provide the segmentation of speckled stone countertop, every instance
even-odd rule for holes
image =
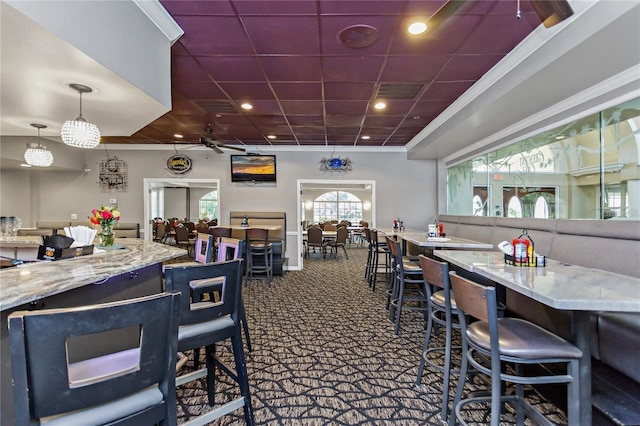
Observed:
[[[478,274],[526,296],[557,309],[589,311],[640,312],[640,279],[634,277],[612,273],[607,271],[582,267],[547,259],[547,267],[523,267],[507,265],[501,252],[436,250],[433,255],[465,269]]]
[[[167,245],[131,238],[116,239],[116,243],[124,248],[68,259],[58,260],[51,262],[40,262],[27,264],[23,266],[4,269],[0,270],[0,310],[4,310],[89,284],[103,282],[112,277],[187,254],[186,250]]]

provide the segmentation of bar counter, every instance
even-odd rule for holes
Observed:
[[[180,249],[170,246],[137,239],[116,239],[116,243],[125,249],[106,250],[102,253],[48,262],[29,263],[19,267],[8,268],[0,270],[0,307],[1,311],[90,284],[103,283],[116,276],[181,256],[186,255],[186,250]]]
[[[162,244],[131,238],[116,239],[115,243],[123,248],[106,250],[100,253],[53,261],[31,263],[0,270],[1,350],[1,364],[0,375],[1,387],[0,402],[1,424],[6,425],[14,424],[8,327],[7,317],[14,311],[21,310],[72,307],[122,300],[162,292],[162,262],[188,254],[185,250]],[[101,338],[86,346],[92,351],[99,351],[102,346],[114,344]]]

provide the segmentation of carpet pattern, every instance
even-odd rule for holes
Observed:
[[[426,367],[421,386],[414,386],[424,335],[424,321],[421,313],[411,312],[404,314],[399,338],[395,336],[385,305],[385,284],[379,284],[373,293],[363,278],[367,249],[350,247],[348,261],[343,255],[334,260],[312,254],[305,262],[303,271],[288,271],[284,277],[275,277],[270,290],[264,280],[251,280],[244,286],[243,291],[253,351],[246,354],[256,424],[263,425],[412,425],[440,424],[441,373]],[[178,387],[178,422],[183,423],[210,409],[206,402],[206,388],[203,379]],[[566,414],[531,391],[534,405],[556,424],[566,424]],[[220,373],[216,385],[216,404],[224,403],[238,394],[235,384]],[[244,421],[242,409],[211,423],[217,425],[243,425]],[[480,410],[471,410],[469,424],[487,424],[488,420]],[[477,390],[483,383],[467,383],[465,391]],[[230,345],[220,345],[219,353],[230,354]],[[182,370],[189,371],[193,364],[191,358]],[[454,391],[458,376],[453,376],[451,395]],[[513,422],[512,416],[504,415],[505,423]],[[442,345],[444,330],[442,330],[438,346]]]

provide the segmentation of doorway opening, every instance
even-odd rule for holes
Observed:
[[[331,213],[333,206],[336,210],[336,218],[346,214],[351,215],[359,213],[364,221],[368,222],[370,227],[374,227],[376,222],[376,203],[375,180],[299,179],[297,183],[297,229],[299,261],[299,269],[303,269],[303,261],[304,249],[302,232],[305,224],[314,223],[314,219]],[[329,198],[326,193],[335,194],[337,199],[341,193],[348,194],[347,198],[354,197],[360,201],[354,202],[339,199],[327,201],[323,198]],[[319,215],[318,208],[323,209],[323,213]]]
[[[193,219],[200,218],[203,206],[200,199],[214,192],[217,194],[217,202],[215,206],[210,206],[212,212],[220,212],[220,179],[196,179],[182,178],[178,179],[166,178],[144,178],[144,191],[146,195],[144,201],[144,239],[150,242],[153,238],[152,222],[162,211],[164,220],[170,217]]]

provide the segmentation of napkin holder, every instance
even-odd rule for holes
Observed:
[[[49,246],[44,245],[40,245],[38,252],[37,259],[42,260],[49,260],[51,261],[76,257],[93,254],[94,245],[90,245],[86,246],[71,248],[57,248]]]

